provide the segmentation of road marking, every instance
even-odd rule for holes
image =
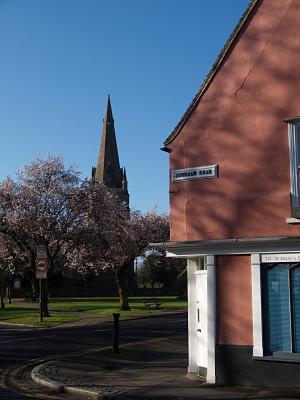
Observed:
[[[37,340],[46,338],[50,338],[52,336],[35,336],[37,337],[25,338],[21,339],[17,339],[5,341],[0,341],[0,345],[3,344],[9,343],[22,341]]]
[[[27,395],[31,393],[23,390],[16,392],[15,388],[17,380],[17,376],[20,371],[24,370],[29,367],[57,359],[63,359],[69,356],[73,356],[85,354],[94,353],[95,351],[100,352],[106,350],[110,350],[112,346],[104,346],[95,348],[76,351],[68,353],[61,354],[61,353],[54,355],[44,357],[40,357],[33,359],[25,364],[24,363],[14,366],[2,371],[0,383],[0,387],[13,391],[16,393]],[[134,346],[138,343],[152,343],[159,342],[182,337],[182,334],[177,334],[164,337],[154,338],[126,343],[121,345],[120,348],[125,348]],[[62,397],[57,397],[54,395],[44,395],[41,393],[38,394],[34,393],[35,397],[39,398],[54,399],[62,399]],[[29,338],[32,340],[33,338]]]

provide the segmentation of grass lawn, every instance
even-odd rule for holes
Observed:
[[[39,323],[39,304],[27,302],[21,299],[13,300],[13,304],[6,304],[4,309],[0,309],[0,322],[23,324],[35,326],[54,326],[69,322],[77,321],[81,319],[94,318],[98,316],[111,316],[112,313],[117,312],[124,316],[131,315],[156,313],[155,308],[145,309],[143,299],[148,297],[130,297],[129,302],[131,307],[131,311],[119,311],[119,299],[115,297],[96,297],[92,298],[50,298],[49,309],[51,317],[44,319],[43,323]],[[187,305],[186,300],[179,300],[172,296],[160,296],[161,304],[160,309],[165,310],[176,310],[185,309]]]
[[[51,318],[44,318],[43,324],[39,320],[39,307],[33,306],[29,303],[23,305],[17,304],[6,304],[4,309],[0,309],[0,322],[3,322],[15,324],[20,324],[32,326],[41,326],[50,327],[78,320],[79,318],[76,313],[72,313],[65,311],[63,312],[51,311]]]

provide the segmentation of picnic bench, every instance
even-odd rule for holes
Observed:
[[[159,308],[162,304],[161,300],[160,300],[156,298],[145,298],[144,300],[143,298],[144,307],[147,309],[149,309],[151,305],[155,306],[156,309],[160,309]]]

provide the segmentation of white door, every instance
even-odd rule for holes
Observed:
[[[207,357],[208,353],[207,348],[207,270],[196,271],[196,319],[197,341],[197,357],[198,375],[206,377],[207,371]]]

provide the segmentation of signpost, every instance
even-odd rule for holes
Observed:
[[[36,268],[36,279],[39,279],[40,297],[40,322],[43,322],[43,308],[44,310],[43,303],[43,284],[42,280],[43,280],[47,279],[48,265],[48,261],[47,256],[46,249],[45,245],[41,245],[37,247]]]

